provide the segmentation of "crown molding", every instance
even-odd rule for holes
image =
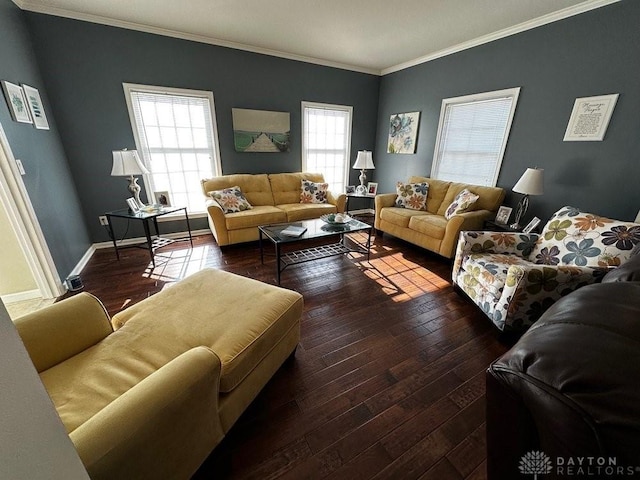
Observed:
[[[51,15],[159,35],[240,50],[297,61],[373,75],[383,76],[396,72],[497,40],[599,8],[622,1],[620,0],[588,0],[584,2],[490,34],[405,62],[385,68],[381,70],[346,64],[269,49],[224,40],[202,35],[191,34],[168,29],[114,19],[102,16],[87,14],[49,6],[28,0],[11,0],[22,10]]]
[[[414,59],[397,65],[382,69],[380,73],[381,76],[396,72],[475,47],[548,24],[558,21],[621,1],[622,0],[589,0],[581,4],[566,8],[508,28],[441,50],[437,52]]]
[[[110,18],[102,16],[82,13],[45,5],[27,0],[12,0],[16,5],[23,10],[104,25],[132,30],[218,46],[240,50],[292,60],[340,69],[380,76],[380,70],[347,64],[275,50],[248,45],[207,36],[187,33],[178,31]]]

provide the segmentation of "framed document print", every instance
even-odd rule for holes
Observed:
[[[603,140],[619,94],[612,94],[610,95],[576,98],[573,109],[564,137],[563,141],[601,141]]]

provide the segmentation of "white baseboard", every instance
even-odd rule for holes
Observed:
[[[34,290],[24,291],[0,296],[1,299],[4,304],[9,304],[43,297],[39,289]]]
[[[349,210],[349,214],[353,214],[358,215],[358,214],[363,215],[364,213],[364,215],[368,214],[375,215],[375,211],[376,210],[368,208],[370,209],[363,209],[353,210]]]

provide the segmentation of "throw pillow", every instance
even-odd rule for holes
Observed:
[[[328,193],[328,183],[317,183],[307,180],[302,180],[301,183],[300,203],[324,204],[328,203],[327,195]]]
[[[226,188],[222,190],[212,191],[208,192],[208,195],[216,201],[221,207],[225,214],[238,212],[252,209],[252,207],[243,194],[239,186],[233,186],[235,187]]]
[[[417,210],[426,210],[427,195],[429,186],[426,182],[411,184],[405,184],[401,182],[397,182],[396,188],[397,192],[397,198],[396,196],[395,206],[401,208],[405,208]]]
[[[463,189],[455,198],[453,202],[449,206],[445,213],[445,218],[449,219],[455,215],[463,213],[469,210],[474,203],[478,200],[479,196],[471,192],[467,189]]]

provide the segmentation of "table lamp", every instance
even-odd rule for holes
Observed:
[[[365,195],[367,192],[367,188],[364,184],[366,180],[366,169],[375,169],[375,167],[372,158],[372,152],[364,150],[358,152],[356,160],[352,168],[361,170],[361,173],[359,177],[360,185],[356,187],[356,193],[359,195]]]
[[[111,174],[113,176],[129,176],[129,183],[128,188],[139,207],[145,207],[140,198],[140,194],[141,188],[138,184],[136,175],[142,175],[150,173],[142,163],[136,150],[130,150],[124,149],[122,150],[113,151],[113,164]]]
[[[527,169],[512,189],[513,192],[524,194],[517,207],[515,221],[515,222],[509,226],[514,229],[520,229],[520,220],[526,213],[529,204],[528,195],[543,195],[543,169],[531,168],[527,168]]]

